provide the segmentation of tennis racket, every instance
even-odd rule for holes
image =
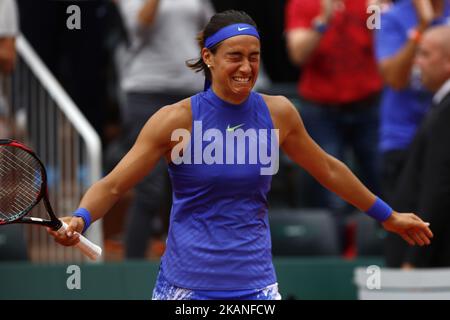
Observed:
[[[16,223],[21,223],[42,225],[50,228],[58,232],[63,233],[67,228],[67,224],[56,217],[48,199],[47,178],[45,167],[35,153],[29,148],[18,141],[7,139],[0,139],[0,225]],[[92,260],[96,260],[102,254],[102,249],[88,240],[85,236],[80,235],[80,240],[76,246],[80,251]],[[26,216],[42,199],[50,219],[46,220],[41,218]]]

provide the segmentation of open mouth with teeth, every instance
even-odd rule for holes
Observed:
[[[232,77],[233,80],[240,83],[250,83],[251,79],[251,77]]]

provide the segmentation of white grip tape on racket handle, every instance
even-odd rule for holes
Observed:
[[[92,260],[96,260],[102,253],[102,248],[97,245],[93,243],[85,237],[83,235],[79,234],[79,240],[80,240],[75,246],[79,248],[79,250]],[[62,232],[66,230],[68,226],[65,222],[61,221],[62,225],[59,231],[57,232]]]

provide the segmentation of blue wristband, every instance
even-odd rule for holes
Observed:
[[[387,204],[384,201],[377,197],[376,201],[368,211],[366,211],[366,215],[367,214],[380,222],[384,222],[385,221],[392,215],[393,209]]]
[[[320,34],[324,34],[327,30],[328,29],[328,25],[324,22],[318,21],[317,20],[313,22],[312,25],[313,30],[314,30],[320,33]]]
[[[84,233],[89,227],[92,221],[90,212],[87,209],[83,208],[78,208],[77,210],[73,212],[72,216],[80,217],[83,219],[84,223],[84,227],[82,233]]]

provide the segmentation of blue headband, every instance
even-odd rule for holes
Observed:
[[[221,29],[211,36],[206,39],[205,43],[205,47],[209,49],[216,45],[218,43],[232,37],[242,35],[247,35],[254,36],[260,39],[259,33],[254,26],[247,24],[241,23],[229,25]]]
[[[219,30],[211,36],[206,39],[205,44],[206,48],[210,49],[220,42],[232,37],[242,35],[247,35],[254,36],[259,39],[260,39],[259,33],[254,26],[248,24],[242,23],[235,24],[229,25]],[[205,83],[204,88],[205,92],[211,85],[211,82],[205,78]]]

